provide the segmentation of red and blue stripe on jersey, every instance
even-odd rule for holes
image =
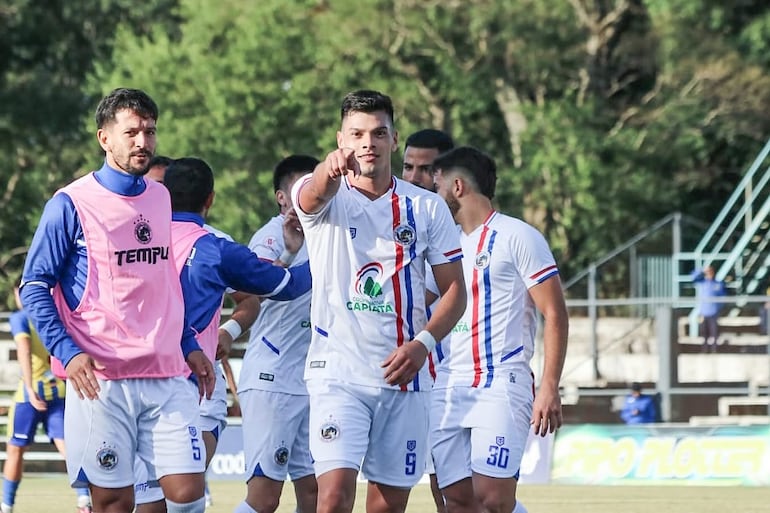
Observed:
[[[484,387],[490,387],[494,374],[494,365],[491,335],[491,311],[492,305],[490,271],[490,265],[486,265],[481,271],[478,266],[474,266],[471,290],[472,296],[472,349],[474,368],[474,377],[472,387],[479,387],[483,371],[481,350],[482,346],[482,337],[481,328],[483,328],[483,345],[486,376]],[[488,224],[497,212],[493,210],[484,222],[476,252],[477,256],[484,250],[491,256],[497,232],[489,228]]]
[[[393,284],[396,315],[397,346],[401,347],[405,342],[412,340],[415,334],[413,315],[414,300],[412,286],[411,267],[407,264],[416,258],[416,245],[411,243],[408,247],[409,255],[408,261],[405,257],[405,247],[395,242],[395,268],[392,279]],[[403,197],[403,207],[401,203],[402,198],[397,193],[397,182],[394,177],[391,196],[392,226],[394,233],[398,227],[402,225],[402,217],[406,217],[406,223],[416,232],[416,228],[412,200],[407,196]],[[420,391],[419,372],[412,381],[412,390]],[[402,288],[400,272],[403,268],[404,283]],[[408,390],[407,385],[401,385],[400,388],[403,392]]]

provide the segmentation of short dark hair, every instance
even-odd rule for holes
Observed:
[[[151,97],[143,91],[138,89],[119,88],[114,90],[102,99],[97,107],[95,115],[96,124],[99,129],[103,128],[106,124],[114,121],[117,113],[122,110],[127,109],[137,113],[144,118],[150,118],[157,121],[158,117],[158,107]]]
[[[148,170],[154,167],[159,166],[168,167],[175,160],[167,156],[159,155],[154,155],[150,160],[147,166]]]
[[[632,383],[631,388],[632,391],[640,392],[642,391],[642,387],[641,383],[637,382],[633,382],[635,383]]]
[[[388,115],[393,126],[394,122],[394,111],[392,101],[390,97],[379,92],[371,90],[358,90],[348,93],[344,98],[341,107],[341,120],[344,120],[345,117],[352,112],[358,112],[371,113],[379,111],[385,111]]]
[[[281,160],[275,167],[273,174],[273,181],[274,191],[277,191],[285,185],[289,177],[294,174],[312,172],[319,163],[318,159],[314,157],[306,155],[291,155]]]
[[[434,129],[422,129],[411,134],[405,141],[404,149],[411,147],[429,149],[437,149],[439,153],[444,153],[454,148],[454,142],[450,135],[440,130]]]
[[[491,200],[494,196],[496,184],[496,165],[493,159],[479,150],[475,148],[467,146],[463,146],[451,150],[438,156],[434,162],[434,169],[440,169],[444,172],[457,171],[471,179],[476,186],[479,192]]]
[[[199,158],[187,157],[174,160],[167,169],[164,180],[164,184],[169,191],[171,198],[172,210],[176,212],[187,212],[198,213],[202,211],[206,202],[214,187],[214,179],[212,170],[206,162]]]

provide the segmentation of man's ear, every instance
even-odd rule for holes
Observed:
[[[108,135],[107,131],[103,128],[101,128],[97,130],[96,135],[98,141],[100,145],[105,152],[108,151],[107,140],[108,142]]]
[[[215,191],[212,191],[207,198],[205,204],[205,209],[210,209],[213,204],[215,196]]]
[[[460,176],[458,175],[453,178],[453,187],[452,187],[456,197],[461,197],[468,191],[467,186],[468,188],[466,181]]]
[[[281,208],[282,209],[288,206],[289,206],[287,195],[284,191],[279,189],[275,193],[275,197],[276,201]]]

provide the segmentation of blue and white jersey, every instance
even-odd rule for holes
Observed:
[[[308,395],[303,376],[306,357],[311,338],[310,319],[311,291],[291,301],[277,301],[264,298],[257,319],[251,328],[249,342],[243,361],[238,388],[241,391],[252,389],[275,391],[295,395]],[[271,264],[280,257],[285,248],[283,236],[283,214],[273,218],[252,237],[249,247],[260,259]],[[296,267],[308,261],[306,244],[302,245],[291,267]]]
[[[311,314],[313,333],[305,371],[305,379],[326,378],[360,385],[392,388],[384,379],[381,364],[396,348],[409,341],[426,326],[425,288],[426,262],[432,265],[444,264],[462,258],[457,231],[446,203],[436,194],[393,177],[389,192],[372,200],[360,192],[344,177],[337,193],[317,214],[304,213],[298,200],[300,189],[311,179],[309,175],[295,182],[292,192],[293,202],[305,234],[313,279]],[[401,390],[430,391],[432,381],[425,364],[413,381]]]
[[[436,366],[436,381],[433,388],[444,388],[456,386],[489,387],[495,379],[510,379],[507,370],[523,363],[528,366],[533,354],[537,324],[535,304],[529,294],[530,288],[559,273],[549,246],[543,236],[533,227],[521,220],[492,211],[484,222],[467,235],[459,228],[463,254],[463,270],[469,303],[463,315],[451,332],[437,347],[439,361]]]

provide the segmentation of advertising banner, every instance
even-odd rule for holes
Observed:
[[[580,484],[659,484],[770,485],[770,426],[677,427],[660,425],[621,426],[589,425],[568,426],[561,429],[556,437],[553,455],[552,482]]]

